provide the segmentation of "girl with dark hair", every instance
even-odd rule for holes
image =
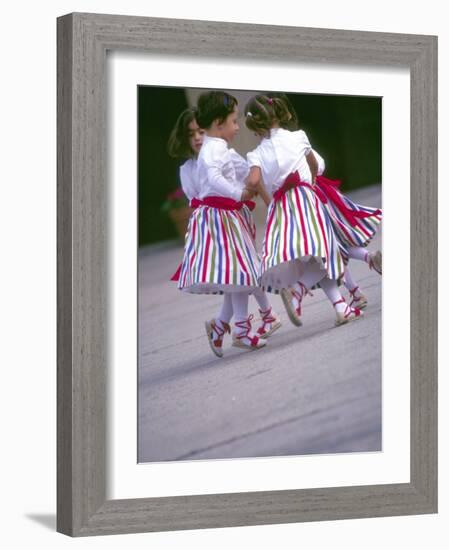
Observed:
[[[224,293],[224,301],[216,317],[206,323],[206,331],[211,349],[219,357],[223,356],[222,345],[225,334],[230,332],[230,320],[234,315],[233,346],[254,350],[264,346],[266,338],[282,325],[277,316],[273,314],[269,302],[257,283],[259,260],[255,246],[255,228],[251,213],[254,204],[250,199],[255,193],[245,187],[243,181],[249,172],[246,162],[236,151],[228,147],[238,131],[236,98],[224,92],[215,91],[201,94],[195,115],[198,125],[206,131],[199,153],[195,172],[197,207],[190,219],[178,284],[179,289],[193,293]],[[254,294],[259,303],[262,323],[255,334],[252,330],[251,323],[252,316],[248,316],[248,298],[250,293]]]
[[[180,166],[180,178],[182,189],[192,205],[192,200],[196,198],[198,194],[196,171],[197,157],[202,145],[205,132],[197,123],[194,109],[185,109],[179,116],[168,140],[168,152],[171,157],[181,159],[186,159],[184,163]]]
[[[334,231],[328,215],[316,194],[314,186],[318,170],[318,164],[306,135],[302,130],[292,131],[285,129],[292,117],[285,101],[280,98],[257,95],[250,99],[245,108],[246,126],[263,138],[258,147],[247,155],[250,172],[247,182],[248,186],[256,189],[262,180],[267,191],[273,197],[269,207],[259,277],[259,284],[269,290],[280,291],[284,299],[288,287],[294,287],[293,305],[300,325],[301,302],[306,293],[318,283],[334,306],[337,326],[360,318],[363,314],[360,310],[347,304],[339,292],[338,285],[344,274],[343,249]],[[292,321],[291,308],[286,308]]]

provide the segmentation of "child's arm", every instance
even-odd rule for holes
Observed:
[[[262,180],[260,167],[256,166],[252,166],[249,174],[245,181],[247,189],[252,190],[255,194],[259,194],[267,206],[268,206],[271,201],[270,197],[266,190]]]
[[[230,154],[226,145],[217,144],[209,153],[206,164],[207,168],[207,177],[209,186],[217,196],[229,197],[237,201],[242,200],[241,196],[242,194],[241,190],[237,183],[233,184],[230,180],[226,179],[223,174],[223,169],[226,163],[231,162]]]
[[[271,201],[271,198],[265,187],[264,183],[260,180],[258,187],[258,193],[266,205],[268,207]]]
[[[245,181],[246,186],[250,189],[252,189],[257,192],[258,190],[259,185],[261,181],[261,171],[260,167],[256,166],[252,166],[250,169],[249,175],[247,177]]]
[[[315,156],[311,150],[306,156],[306,159],[310,169],[312,178],[312,184],[315,184],[318,171],[318,163]]]

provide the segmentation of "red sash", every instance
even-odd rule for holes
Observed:
[[[323,176],[317,176],[315,186],[301,180],[299,173],[297,171],[288,175],[281,188],[276,191],[273,195],[274,201],[279,201],[286,192],[291,189],[296,187],[303,186],[310,188],[324,205],[329,201],[333,203],[335,207],[339,210],[352,227],[360,226],[358,219],[362,219],[368,217],[381,214],[381,210],[378,209],[374,212],[370,213],[352,209],[345,204],[337,190],[341,186],[341,181],[337,180],[331,180]]]
[[[338,180],[331,180],[323,176],[317,176],[316,181],[316,186],[327,198],[337,208],[350,224],[353,227],[361,225],[358,220],[375,215],[381,215],[381,211],[379,208],[374,212],[365,212],[352,209],[346,205],[339,194],[338,189],[342,182]]]
[[[254,201],[247,200],[245,201],[236,201],[230,198],[217,196],[208,196],[201,200],[202,205],[225,210],[240,210],[245,204],[252,212],[256,205]]]
[[[304,186],[309,188],[319,197],[322,202],[326,203],[327,201],[326,197],[321,191],[321,190],[316,188],[307,182],[301,180],[300,175],[298,171],[290,173],[286,178],[281,188],[278,189],[273,195],[274,201],[279,201],[283,196],[286,192],[296,187]]]

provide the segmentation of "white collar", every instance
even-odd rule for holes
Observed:
[[[214,136],[209,136],[206,134],[203,139],[203,144],[205,140],[206,141],[214,141],[223,142],[227,147],[228,145],[228,144],[226,140],[222,138]]]

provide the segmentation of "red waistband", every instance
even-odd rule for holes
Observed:
[[[274,201],[279,201],[283,196],[286,192],[296,187],[300,187],[301,186],[310,188],[318,197],[323,203],[327,203],[327,198],[321,190],[310,184],[308,182],[302,181],[300,175],[298,171],[291,173],[286,177],[281,188],[278,189],[273,195]]]
[[[252,212],[256,205],[254,201],[247,200],[245,201],[236,201],[233,199],[225,197],[213,196],[209,196],[202,199],[193,198],[190,202],[190,206],[195,209],[201,206],[207,206],[220,209],[227,210],[240,210],[245,204]]]

